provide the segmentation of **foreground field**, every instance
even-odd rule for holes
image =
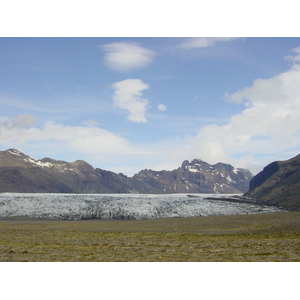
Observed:
[[[202,262],[207,261],[300,261],[300,212],[290,212],[286,213],[276,213],[251,215],[198,217],[188,218],[174,218],[136,221],[112,220],[90,220],[72,221],[29,219],[23,218],[0,218],[0,261],[32,261],[73,261],[71,262],[86,261],[91,262],[116,261],[173,261],[177,262],[184,261]]]

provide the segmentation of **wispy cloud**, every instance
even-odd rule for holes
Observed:
[[[191,38],[188,38],[183,41],[179,46],[181,48],[187,49],[200,48],[205,48],[212,47],[219,43],[221,43],[233,41],[242,38],[236,37],[195,37]]]
[[[87,126],[88,127],[97,127],[101,124],[99,122],[93,119],[89,119],[87,120],[82,122],[82,124]]]
[[[52,114],[56,116],[60,114],[65,115],[75,114],[79,113],[88,112],[93,112],[98,109],[98,113],[106,113],[112,110],[110,103],[106,100],[100,100],[96,97],[92,96],[88,99],[81,97],[76,96],[76,94],[65,94],[67,95],[56,96],[56,101],[51,101],[51,97],[44,97],[43,105],[39,104],[40,99],[34,98],[34,97],[30,99],[26,97],[12,96],[0,97],[0,104],[4,106],[15,108],[19,111],[25,111],[33,113]],[[98,108],[101,107],[101,110]]]
[[[119,72],[127,72],[136,69],[148,66],[153,60],[155,53],[151,50],[142,47],[135,43],[122,42],[113,43],[104,45],[99,47],[105,52],[104,61],[107,67]]]
[[[159,104],[157,107],[159,111],[166,111],[166,106],[163,104]]]
[[[149,88],[149,85],[145,83],[138,79],[129,79],[122,81],[111,84],[115,91],[112,97],[114,104],[114,106],[129,111],[128,119],[133,122],[147,122],[147,119],[145,117],[145,113],[149,106],[149,101],[142,97],[141,91]]]

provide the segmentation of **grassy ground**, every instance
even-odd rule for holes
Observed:
[[[261,214],[255,215],[219,216],[184,218],[175,218],[137,221],[103,220],[93,220],[71,221],[30,219],[22,218],[0,218],[0,261],[46,261],[50,262],[57,261],[98,261],[156,261],[192,261],[197,262],[210,261],[300,261],[300,212]]]

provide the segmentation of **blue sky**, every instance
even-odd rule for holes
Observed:
[[[271,161],[287,159],[300,153],[300,38],[176,38],[126,37],[98,38],[11,38],[1,37],[0,42],[0,150],[16,148],[36,159],[47,157],[69,161],[84,159],[95,167],[131,175],[142,169],[170,170],[179,167],[183,160],[198,158],[211,163],[224,162],[239,167],[248,168],[255,174]]]

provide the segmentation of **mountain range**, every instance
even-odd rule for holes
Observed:
[[[15,149],[9,149],[4,151],[0,151],[0,192],[41,193],[83,193],[87,194],[108,193],[140,193],[151,194],[188,193],[218,193],[222,194],[237,193],[243,193],[248,190],[250,181],[253,176],[247,169],[235,168],[229,164],[219,163],[211,165],[199,159],[195,159],[191,161],[185,160],[180,167],[171,171],[155,171],[146,169],[141,171],[133,176],[129,177],[121,173],[118,174],[113,172],[93,167],[83,160],[78,160],[70,163],[65,161],[56,160],[49,158],[44,158],[40,160],[36,160]]]

